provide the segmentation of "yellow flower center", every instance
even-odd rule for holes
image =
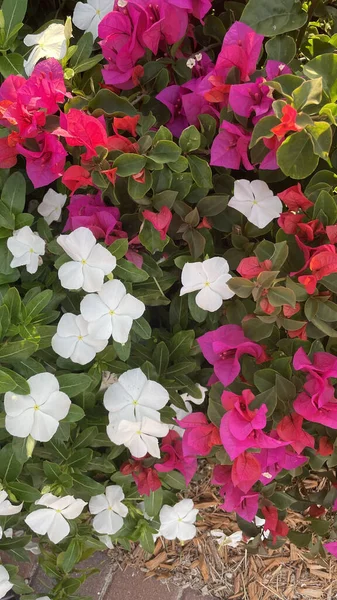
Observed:
[[[82,259],[81,264],[84,265],[86,264],[86,260],[84,259]]]
[[[32,253],[34,253],[34,249],[32,248],[30,248],[29,252]]]
[[[115,314],[113,310],[110,310],[109,313],[111,316]]]
[[[39,410],[39,407],[36,403],[34,406],[34,410],[36,411]]]
[[[78,335],[78,340],[82,340],[83,338],[84,337],[80,335],[79,337]]]
[[[133,400],[132,404],[135,406],[138,405],[138,400]]]
[[[101,13],[101,11],[102,10],[98,9],[97,8],[96,13],[99,17]]]

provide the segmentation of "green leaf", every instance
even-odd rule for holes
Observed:
[[[147,340],[151,338],[152,332],[151,327],[148,322],[144,317],[137,318],[139,319],[133,321],[132,330],[132,331],[142,339]]]
[[[0,73],[5,79],[11,75],[24,75],[23,57],[19,54],[11,53],[0,56]]]
[[[82,542],[76,538],[72,539],[66,550],[62,555],[62,559],[59,565],[65,573],[70,573],[73,569],[76,564],[80,561],[82,553]]]
[[[127,153],[126,154],[122,154],[115,159],[113,165],[114,168],[117,168],[117,174],[121,177],[127,177],[131,175],[139,173],[144,167],[146,162],[146,157],[137,154]]]
[[[290,496],[290,495],[283,492],[275,492],[270,498],[271,501],[278,509],[283,510],[290,507],[290,506],[296,502],[296,499]]]
[[[76,422],[81,420],[85,417],[85,413],[83,409],[79,406],[75,404],[72,403],[70,407],[69,411],[67,415],[62,421],[64,423],[71,423]]]
[[[28,323],[32,321],[36,317],[44,310],[50,302],[53,296],[53,290],[46,290],[34,296],[35,297],[27,303],[26,307],[26,315],[25,322]]]
[[[115,277],[124,281],[128,281],[138,283],[146,281],[149,277],[148,273],[143,270],[138,268],[132,263],[124,259],[120,259],[114,271]]]
[[[335,223],[337,219],[337,205],[335,200],[326,190],[322,190],[319,195],[314,205],[313,210],[313,218],[318,219],[322,222],[324,226],[331,225]]]
[[[158,375],[162,375],[165,374],[167,368],[169,363],[169,351],[165,342],[161,341],[160,343],[156,345],[153,355],[152,359],[157,371]]]
[[[15,456],[13,450],[12,444],[6,444],[0,451],[0,480],[7,482],[15,481],[19,476],[22,470],[22,465],[19,461]]]
[[[253,148],[261,139],[266,138],[272,138],[274,135],[271,129],[279,124],[279,119],[275,116],[268,116],[260,119],[256,125],[255,125],[250,143],[249,148]]]
[[[32,355],[36,351],[38,347],[36,343],[26,340],[15,342],[6,342],[0,346],[0,361],[12,363],[14,361],[27,358]]]
[[[267,368],[269,369],[262,369],[258,371],[254,374],[254,383],[260,392],[265,392],[275,386],[277,373],[275,370]]]
[[[9,211],[15,215],[17,215],[23,212],[25,206],[26,196],[26,183],[24,178],[22,174],[17,171],[10,176],[5,183],[2,192],[1,197],[1,201],[8,207]]]
[[[297,111],[303,110],[306,106],[311,105],[317,105],[321,103],[323,90],[322,77],[317,78],[309,81],[304,81],[299,87],[294,90],[293,95],[294,101],[294,105]]]
[[[145,220],[142,228],[138,236],[141,243],[152,255],[159,251],[162,252],[165,247],[169,241],[168,235],[163,240],[161,237],[160,232],[156,230],[154,226],[147,220]]]
[[[15,390],[16,386],[14,380],[8,374],[1,370],[0,371],[0,393],[5,393],[10,391],[12,392]]]
[[[235,294],[241,298],[247,298],[251,295],[253,290],[255,287],[255,283],[247,279],[239,277],[232,277],[228,282],[229,287]]]
[[[8,307],[10,322],[17,324],[21,321],[21,300],[20,295],[17,289],[12,286],[6,293],[3,299],[3,304]]]
[[[281,286],[277,286],[270,289],[268,293],[268,299],[271,304],[276,307],[285,305],[289,305],[294,308],[296,304],[296,297],[294,292],[290,289]]]
[[[151,491],[149,496],[144,496],[145,511],[149,517],[155,517],[158,515],[163,503],[163,492],[162,488],[158,488],[155,492]]]
[[[181,331],[175,334],[169,341],[170,359],[174,362],[183,358],[187,358],[192,347],[195,337],[195,332],[191,330],[192,331]]]
[[[176,144],[172,141],[164,140],[160,140],[154,147],[149,154],[149,158],[158,164],[164,164],[177,161],[181,153],[181,148]]]
[[[9,39],[11,33],[15,28],[19,24],[23,22],[26,14],[28,0],[4,0],[1,7],[3,14],[5,25],[6,39]]]
[[[310,175],[314,171],[317,166],[319,158],[314,152],[312,138],[304,129],[303,131],[297,132],[287,137],[280,147],[277,152],[277,162],[284,174],[294,179],[303,179]]]
[[[142,527],[139,539],[141,545],[143,549],[144,550],[150,554],[153,554],[155,546],[154,540],[153,537],[153,531],[149,529],[149,527],[147,524],[143,527]]]
[[[329,162],[329,153],[331,148],[332,142],[332,130],[330,124],[325,122],[317,122],[312,126],[308,126],[306,130],[310,134],[313,145],[313,149],[315,154],[320,157]]]
[[[41,495],[40,491],[29,485],[24,483],[18,482],[11,482],[8,486],[11,492],[15,495],[17,499],[25,502],[32,503],[36,501]]]
[[[70,67],[75,70],[75,68],[82,64],[82,62],[90,57],[93,49],[93,36],[91,32],[85,32],[80,38],[77,43],[77,48],[71,58],[69,62]]]
[[[210,217],[215,216],[219,214],[224,211],[228,204],[229,199],[229,195],[212,195],[201,199],[198,203],[197,208],[200,216],[206,216]]]
[[[138,113],[135,108],[125,97],[119,96],[113,92],[107,89],[101,89],[89,103],[89,107],[93,114],[97,117],[103,114],[110,116],[134,116]]]
[[[88,389],[91,384],[91,377],[88,375],[80,373],[72,374],[66,374],[58,376],[58,380],[60,385],[60,391],[64,392],[70,398],[74,397]]]
[[[184,476],[179,472],[174,470],[172,471],[164,474],[160,474],[160,477],[163,482],[170,487],[177,490],[186,489],[186,482]]]
[[[289,64],[295,56],[296,52],[296,44],[294,40],[291,36],[285,35],[279,35],[274,37],[267,41],[265,47],[267,54],[269,60],[274,60],[282,63]]]
[[[322,76],[323,85],[323,89],[331,100],[334,103],[337,99],[337,55],[332,53],[327,53],[315,57],[315,58],[304,65],[303,68],[304,75],[310,79],[315,79]]]
[[[109,252],[118,260],[124,257],[128,250],[128,241],[126,238],[122,238],[114,241],[108,248]]]
[[[78,435],[76,437],[72,445],[72,449],[84,448],[90,446],[91,444],[97,437],[98,430],[96,426],[91,426],[93,427],[89,427],[83,431]]]
[[[309,544],[310,543],[312,538],[312,534],[310,533],[301,533],[297,531],[290,530],[287,536],[288,538],[291,542],[292,543],[299,548],[306,548]]]
[[[71,453],[67,460],[67,466],[73,468],[78,469],[85,468],[91,461],[93,457],[93,450],[88,448],[84,448]]]
[[[76,473],[73,473],[72,477],[74,482],[73,487],[75,494],[77,494],[86,501],[90,500],[92,496],[104,493],[104,486],[93,479],[84,475]]]
[[[201,137],[200,133],[197,128],[193,124],[183,131],[179,139],[179,145],[181,148],[182,152],[187,153],[199,149],[201,142]]]
[[[245,335],[249,338],[254,341],[259,341],[263,340],[267,338],[271,335],[273,328],[273,323],[263,323],[260,319],[256,318],[257,319],[251,319],[243,323],[243,327]]]
[[[198,187],[203,188],[212,188],[212,171],[207,161],[193,155],[187,157],[192,176],[194,181]]]
[[[301,2],[298,0],[249,0],[242,13],[241,20],[252,28],[258,33],[268,37],[272,37],[276,35],[299,29],[307,22],[307,13],[302,10]]]
[[[196,259],[203,254],[205,248],[206,240],[204,236],[200,232],[195,229],[191,228],[186,230],[182,237],[187,243],[193,259]]]

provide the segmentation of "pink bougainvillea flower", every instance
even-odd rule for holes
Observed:
[[[307,339],[307,334],[306,330],[307,326],[307,323],[306,322],[303,326],[296,330],[289,330],[287,333],[289,338],[294,339],[298,339],[296,338],[306,341]]]
[[[279,520],[278,515],[278,509],[274,506],[271,505],[262,507],[261,510],[265,519],[264,530],[266,531],[270,531],[274,544],[278,536],[286,537],[290,529],[284,521]]]
[[[270,138],[263,138],[263,142],[266,147],[269,151],[264,158],[260,164],[260,169],[265,170],[274,170],[278,169],[277,156],[277,151],[282,143],[284,138],[279,138],[275,135]]]
[[[294,401],[293,406],[295,411],[309,421],[321,424],[334,429],[337,429],[337,401],[333,395],[334,390],[329,389],[328,385],[323,391],[320,386],[317,381],[310,378],[304,386],[305,391],[301,392]],[[320,407],[317,400],[322,399],[322,392],[324,391],[324,398],[328,397],[328,392],[330,392],[331,401],[326,401]]]
[[[212,0],[167,0],[168,4],[176,6],[183,9],[187,9],[189,13],[190,13],[195,17],[201,21],[205,15],[211,8],[212,4]]]
[[[233,484],[245,493],[247,493],[251,488],[259,479],[261,475],[261,467],[259,462],[255,455],[246,451],[235,458],[232,468],[231,475]]]
[[[214,139],[211,150],[211,159],[210,164],[214,166],[221,166],[227,168],[238,170],[242,162],[243,166],[248,170],[252,170],[253,166],[250,162],[248,156],[248,149],[251,137],[241,126],[232,124],[227,121],[223,121],[220,128],[219,134]]]
[[[83,187],[88,187],[86,186],[92,185],[92,181],[90,172],[81,166],[73,165],[67,169],[62,178],[62,183],[72,191],[72,193]]]
[[[283,313],[286,318],[290,318],[296,314],[301,310],[301,306],[299,302],[295,302],[295,307],[293,307],[289,305],[283,305]]]
[[[137,136],[136,128],[139,121],[140,116],[139,114],[134,116],[114,117],[113,122],[113,128],[116,134],[121,130],[129,132],[133,137]]]
[[[261,467],[261,473],[260,480],[263,485],[267,485],[272,482],[275,477],[284,469],[288,471],[295,469],[307,462],[308,458],[305,456],[296,454],[289,445],[279,445],[278,447],[270,448],[262,448],[260,453],[255,455],[260,463]],[[277,440],[277,435],[275,431],[272,431],[270,436]]]
[[[309,267],[318,282],[320,280],[324,277],[337,272],[337,254],[329,251],[323,251],[315,254],[310,260]]]
[[[207,361],[214,366],[214,370],[217,380],[221,381],[225,387],[231,384],[239,374],[241,369],[239,360],[242,355],[247,354],[253,356],[258,364],[267,360],[265,353],[262,347],[245,336],[241,327],[237,325],[224,325],[217,329],[206,333],[197,339],[202,352]]]
[[[221,76],[225,79],[230,70],[235,67],[239,70],[241,81],[249,81],[249,77],[256,69],[257,62],[260,54],[264,37],[258,34],[246,24],[236,21],[227,32],[224,38],[221,50],[215,65],[215,74]]]
[[[324,548],[331,554],[337,558],[337,541],[331,541],[333,542],[328,542],[323,544]]]
[[[289,66],[285,64],[275,60],[268,60],[265,67],[267,77],[270,81],[281,75],[289,74],[293,73]]]
[[[314,205],[312,201],[311,201],[303,194],[300,182],[296,185],[292,186],[281,192],[277,194],[278,196],[287,207],[291,211],[296,211],[300,210],[305,211]]]
[[[182,103],[183,94],[187,92],[183,86],[175,85],[171,85],[162,90],[156,97],[156,99],[163,103],[169,110],[171,114],[171,119],[165,124],[167,126],[175,137],[179,137],[184,129],[189,125]]]
[[[224,511],[229,512],[235,511],[241,517],[249,522],[253,520],[256,515],[258,510],[259,494],[251,490],[249,490],[245,493],[233,484],[231,476],[232,467],[220,465],[216,465],[213,472],[212,484],[221,486],[220,494],[225,497],[224,503],[220,506]]]
[[[69,215],[63,231],[73,231],[80,227],[85,227],[91,230],[97,239],[103,239],[107,245],[111,244],[113,240],[111,234],[119,223],[120,213],[118,208],[106,205],[103,201],[101,191],[94,195],[73,195],[67,208]]]
[[[202,114],[209,114],[218,120],[221,112],[207,100],[205,91],[210,89],[210,85],[207,77],[196,77],[182,85],[182,105],[184,113],[185,114],[189,125],[195,125],[198,129],[200,126],[198,116]]]
[[[315,276],[313,275],[305,275],[298,277],[298,279],[299,283],[303,285],[305,288],[308,294],[312,295],[316,290],[317,280]]]
[[[29,150],[22,145],[18,143],[17,148],[22,155],[26,158],[26,167],[27,173],[35,188],[43,187],[48,185],[63,175],[67,153],[60,141],[54,135],[45,132],[37,137],[36,141],[40,149],[36,151]]]
[[[160,239],[165,240],[172,218],[172,214],[170,210],[167,206],[162,206],[158,214],[148,210],[144,210],[142,214],[145,220],[149,221],[153,226],[160,234]]]
[[[326,233],[331,244],[336,244],[337,242],[337,225],[329,225],[325,227]]]
[[[67,93],[64,80],[63,68],[58,60],[51,58],[50,59],[42,61],[36,65],[32,74],[26,82],[18,89],[17,100],[21,103],[26,105],[29,110],[39,110],[44,109],[49,114],[53,114],[57,112],[59,108],[58,104],[63,103],[66,97],[71,97],[71,94]]]
[[[169,472],[173,470],[179,470],[186,479],[186,485],[188,485],[195,474],[197,470],[197,460],[196,456],[184,456],[182,440],[177,432],[172,429],[164,439],[161,448],[161,453],[164,458],[164,462],[155,464],[155,468],[160,472]]]
[[[143,11],[133,2],[128,2],[127,10],[122,9],[116,10],[116,8],[103,18],[99,25],[98,30],[99,37],[103,40],[100,43],[104,57],[109,62],[104,67],[102,72],[105,83],[121,89],[131,89],[135,85],[133,79],[137,61],[145,54],[145,48],[142,43],[141,38],[142,32],[146,26],[146,17]]]
[[[273,101],[272,90],[264,82],[266,81],[262,78],[259,78],[254,82],[232,85],[229,92],[229,104],[232,109],[237,115],[249,118],[253,112],[254,116],[253,120],[254,125],[261,117],[271,114],[271,108]]]
[[[293,359],[293,365],[295,370],[306,372],[313,376],[318,375],[325,378],[333,377],[337,378],[337,357],[327,352],[316,352],[311,360],[307,355],[303,348],[299,348],[296,352]]]
[[[272,128],[270,131],[280,138],[284,136],[287,132],[293,131],[297,132],[302,130],[304,128],[296,124],[297,113],[296,109],[291,106],[287,104],[282,109],[282,116],[280,124]]]
[[[303,417],[295,413],[293,413],[288,416],[286,415],[278,424],[276,429],[277,433],[281,440],[287,441],[299,455],[306,447],[314,448],[315,444],[315,438],[303,430]]]
[[[188,24],[188,12],[175,3],[174,4],[165,0],[155,0],[155,2],[146,3],[145,10],[147,21],[146,28],[142,33],[141,39],[144,45],[152,51],[155,56],[158,52],[160,43],[164,43],[164,47],[174,44],[184,37]]]
[[[272,261],[267,259],[267,260],[261,262],[255,257],[249,257],[241,260],[239,265],[236,270],[243,278],[249,279],[253,279],[257,277],[261,273],[266,271],[270,271],[272,268]]]
[[[200,412],[196,412],[188,415],[181,420],[177,420],[177,424],[185,430],[183,437],[183,452],[184,456],[207,456],[210,452],[214,445],[221,445],[218,427],[208,422],[206,415]]]
[[[106,130],[100,119],[87,114],[83,111],[78,109],[70,109],[67,114],[61,114],[60,123],[61,127],[53,131],[54,135],[63,135],[68,145],[78,147],[86,147],[86,153],[82,155],[83,160],[87,161],[97,155],[96,148],[101,147],[108,148],[108,138]]]

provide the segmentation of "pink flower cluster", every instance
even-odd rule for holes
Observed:
[[[100,43],[104,57],[108,62],[103,71],[104,82],[120,89],[130,89],[137,84],[144,71],[141,65],[137,65],[138,60],[142,58],[148,49],[156,56],[159,50],[165,53],[168,45],[173,45],[185,36],[191,15],[201,20],[211,7],[211,0],[128,0],[126,6],[120,6],[116,3],[113,11],[104,17],[99,26],[99,36],[102,40]]]
[[[26,167],[27,173],[35,188],[48,185],[63,174],[67,153],[62,144],[54,134],[51,127],[52,121],[51,117],[59,110],[58,104],[63,103],[67,95],[64,80],[63,71],[59,62],[54,59],[49,59],[38,64],[27,81],[23,76],[10,75],[0,87],[0,123],[10,131],[9,136],[0,138],[0,156],[1,168],[11,168],[16,164],[19,153],[26,158]]]

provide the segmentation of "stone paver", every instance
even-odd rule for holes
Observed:
[[[180,589],[171,584],[166,585],[153,578],[144,579],[144,574],[128,567],[126,570],[117,572],[106,594],[105,600],[178,600]]]

